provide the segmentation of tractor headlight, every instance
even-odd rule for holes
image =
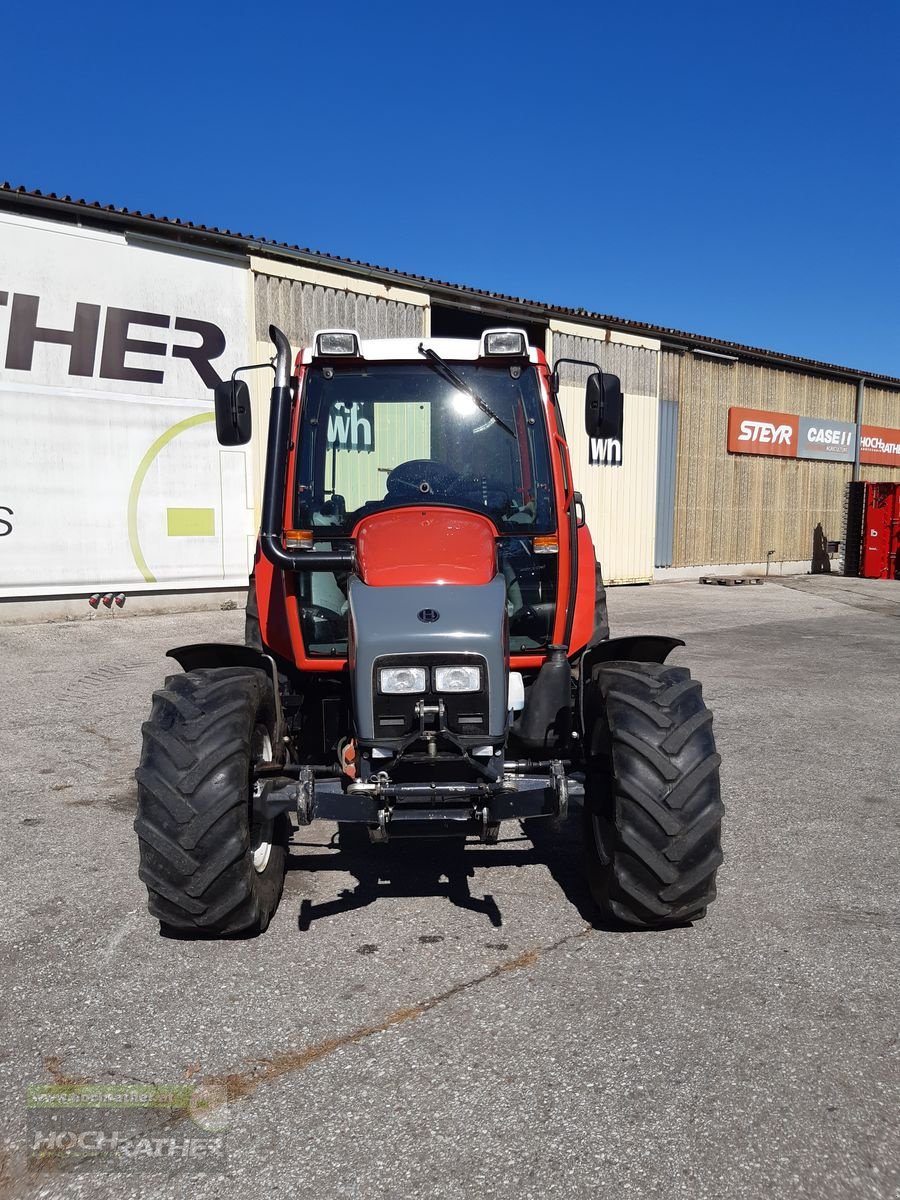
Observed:
[[[513,329],[497,329],[483,332],[481,340],[481,351],[482,355],[524,356],[528,354],[527,339],[525,331]]]
[[[314,344],[318,356],[360,357],[359,338],[355,330],[330,330],[316,332]]]
[[[379,672],[379,683],[380,691],[385,694],[422,693],[426,691],[426,671],[424,667],[401,667],[382,668]]]
[[[481,691],[481,672],[479,666],[464,665],[435,666],[434,673],[434,679],[435,691],[451,693],[469,693]]]

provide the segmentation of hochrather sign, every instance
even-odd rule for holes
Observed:
[[[0,215],[0,597],[233,586],[245,583],[252,563],[255,527],[251,459],[247,448],[223,448],[216,443],[211,387],[251,356],[248,272],[242,263],[134,242],[119,234],[4,213]],[[348,422],[350,439],[365,432],[365,421]]]
[[[10,307],[5,364],[5,370],[29,373],[34,369],[35,350],[38,344],[68,346],[67,375],[81,379],[95,376],[104,379],[164,384],[164,369],[129,364],[128,356],[169,356],[189,360],[206,389],[211,389],[222,380],[211,363],[226,350],[226,338],[221,328],[212,322],[179,316],[174,318],[174,330],[188,334],[188,343],[168,345],[167,341],[131,336],[132,327],[168,331],[173,325],[173,317],[167,314],[108,306],[105,312],[100,360],[96,361],[100,330],[101,305],[76,301],[69,328],[44,327],[38,323],[41,298],[35,295],[0,290],[0,306]],[[201,339],[198,346],[195,335]]]
[[[865,464],[890,466],[900,468],[900,430],[866,425],[862,426],[860,461]]]
[[[727,450],[731,453],[853,463],[856,449],[857,427],[855,423],[824,418],[811,417],[738,407],[731,407],[728,414]],[[900,431],[863,425],[859,460],[865,464],[900,466]]]

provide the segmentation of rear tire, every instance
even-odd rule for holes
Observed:
[[[138,783],[138,813],[135,825],[140,847],[140,877],[148,888],[150,911],[167,931],[215,935],[258,933],[265,929],[279,901],[284,881],[290,825],[284,815],[264,824],[252,819],[250,763],[270,758],[275,736],[275,707],[272,683],[262,671],[240,667],[196,670],[167,678],[165,686],[154,694],[150,718],[143,726],[143,750],[136,776]]]
[[[589,706],[590,756],[585,789],[584,831],[588,880],[592,895],[603,917],[632,927],[653,928],[701,919],[716,894],[715,875],[722,858],[720,835],[722,812],[718,770],[720,762],[711,729],[712,715],[702,700],[701,686],[685,668],[646,663],[614,662],[597,667],[592,683]]]

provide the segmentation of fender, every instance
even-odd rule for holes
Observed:
[[[222,667],[241,666],[262,670],[272,679],[276,713],[276,744],[273,748],[274,758],[278,759],[282,747],[285,730],[277,666],[272,657],[245,645],[220,643],[195,643],[167,650],[167,657],[171,657],[186,671]]]
[[[586,650],[581,659],[581,675],[582,679],[589,675],[592,668],[598,663],[612,661],[622,661],[664,663],[671,652],[677,647],[686,645],[682,639],[659,635],[633,635],[607,639]]]
[[[584,717],[585,701],[585,686],[595,666],[604,662],[640,662],[663,663],[675,648],[686,645],[682,639],[659,635],[631,635],[607,639],[588,649],[581,655],[578,683],[577,710],[578,726],[583,739],[587,736]]]

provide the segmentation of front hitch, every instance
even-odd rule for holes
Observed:
[[[500,821],[566,816],[570,792],[579,785],[568,779],[563,760],[549,762],[547,774],[506,774],[493,785],[485,781],[461,783],[395,783],[384,770],[368,780],[347,783],[337,778],[317,778],[312,767],[299,767],[297,779],[281,787],[264,788],[259,803],[266,818],[294,811],[301,826],[320,819],[368,826],[375,841],[386,841],[390,837],[479,836],[485,841],[495,840]]]

